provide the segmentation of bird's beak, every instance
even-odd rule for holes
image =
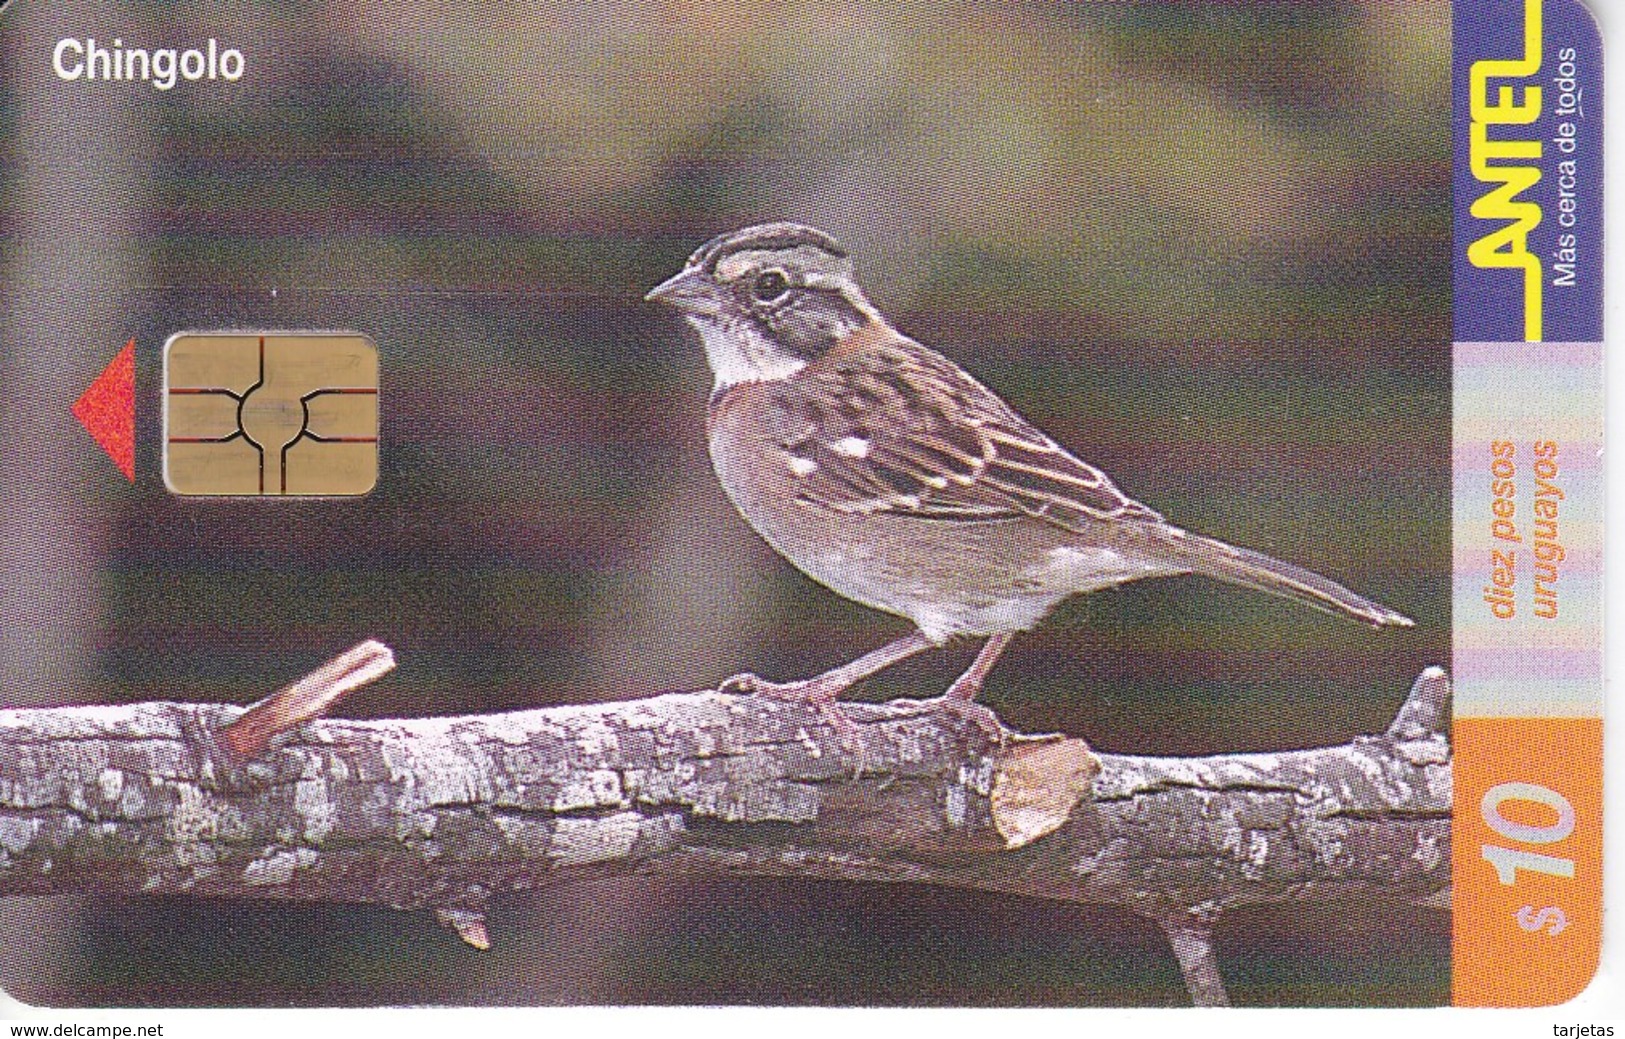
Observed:
[[[686,268],[646,293],[645,300],[666,303],[693,314],[714,314],[719,312],[719,301],[702,272],[693,268]]]

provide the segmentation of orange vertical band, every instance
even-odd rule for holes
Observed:
[[[1458,718],[1454,720],[1453,1002],[1463,1006],[1540,1006],[1564,1002],[1579,993],[1594,975],[1600,950],[1602,845],[1601,719],[1595,718]]]

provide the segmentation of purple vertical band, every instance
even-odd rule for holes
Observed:
[[[1456,341],[1598,341],[1602,333],[1602,60],[1599,33],[1590,12],[1577,0],[1456,0],[1453,25],[1454,229],[1454,308]]]

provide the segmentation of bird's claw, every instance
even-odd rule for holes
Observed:
[[[725,694],[749,694],[755,692],[762,679],[753,673],[741,673],[729,677],[721,682],[718,687],[718,691]]]
[[[912,714],[921,714],[931,711],[943,711],[959,719],[974,724],[993,743],[1002,748],[1008,743],[1009,732],[991,709],[977,702],[950,694],[928,699],[902,699],[893,701],[887,706]]]
[[[772,682],[753,673],[740,673],[725,679],[719,686],[719,690],[724,693],[762,695],[770,698],[792,702],[813,703],[833,701],[833,697],[827,696],[810,680],[781,683]]]
[[[723,693],[752,694],[788,702],[821,705],[834,703],[839,690],[832,690],[829,686],[814,679],[778,683],[763,678],[753,673],[742,673],[730,677],[720,684],[719,689]]]
[[[724,680],[718,687],[722,693],[758,695],[785,702],[805,704],[815,709],[818,714],[835,732],[845,750],[863,759],[864,749],[860,727],[842,709],[834,695],[813,680],[807,680],[779,683],[767,680],[753,673],[741,673]]]

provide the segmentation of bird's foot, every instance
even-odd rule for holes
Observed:
[[[1008,742],[1009,732],[991,709],[970,699],[955,695],[951,688],[948,693],[935,698],[925,699],[908,699],[892,701],[888,706],[901,709],[908,713],[924,713],[928,711],[941,711],[952,715],[962,721],[966,721],[976,725],[991,742],[1002,748]]]
[[[780,683],[771,681],[753,673],[740,673],[726,679],[718,686],[722,693],[755,694],[792,702],[809,703],[833,701],[834,697],[814,679]]]
[[[834,729],[845,750],[862,756],[863,750],[860,727],[844,712],[836,698],[839,692],[816,678],[782,683],[772,682],[752,673],[743,673],[728,678],[719,685],[719,691],[726,693],[753,694],[788,702],[806,704],[814,708],[822,719]]]

